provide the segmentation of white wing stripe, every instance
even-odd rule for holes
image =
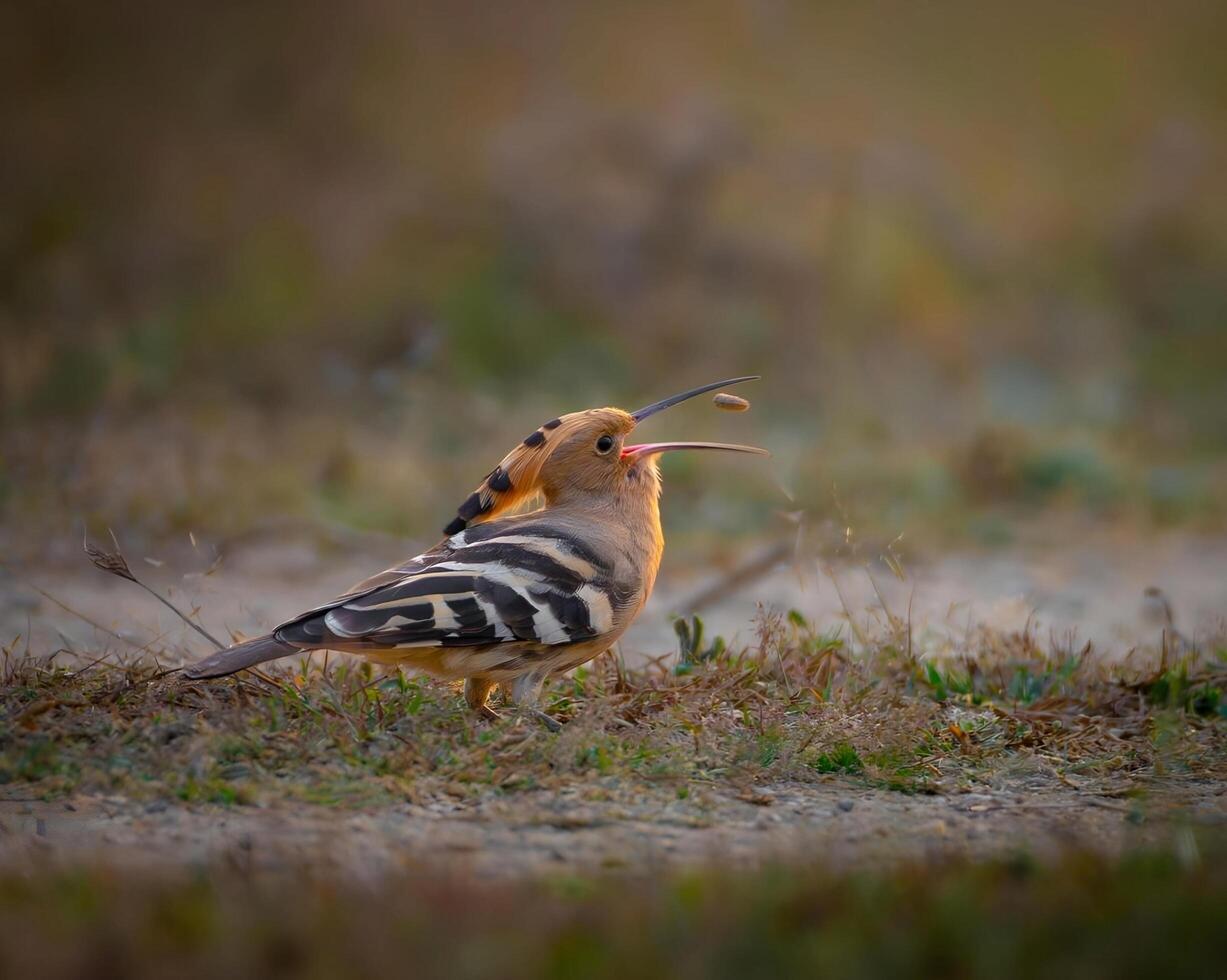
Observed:
[[[552,612],[549,608],[539,606],[533,620],[533,629],[540,641],[545,644],[552,645],[568,642],[570,638],[563,624]]]
[[[587,606],[589,613],[589,619],[594,631],[598,634],[609,632],[613,627],[613,613],[612,604],[608,595],[604,590],[591,585],[584,585],[576,594]]]
[[[507,545],[527,548],[552,559],[585,579],[592,578],[596,573],[595,567],[589,562],[570,551],[561,542],[542,536],[508,534],[490,538],[471,544],[472,548],[488,545]],[[462,561],[464,547],[459,547],[454,557]]]

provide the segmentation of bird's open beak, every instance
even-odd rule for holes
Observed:
[[[642,457],[675,450],[696,449],[721,450],[762,455],[770,455],[767,451],[756,447],[708,442],[660,442],[626,446],[622,449],[622,459]],[[701,386],[661,400],[631,413],[637,423],[663,410],[694,397],[717,389],[752,380],[758,380],[759,376],[742,376]]]

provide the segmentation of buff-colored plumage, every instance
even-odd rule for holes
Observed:
[[[618,408],[600,408],[568,414],[545,423],[509,452],[500,463],[459,507],[457,518],[445,529],[445,533],[455,533],[478,521],[487,521],[511,512],[538,495],[546,495],[546,479],[552,479],[555,488],[583,478],[588,460],[576,459],[571,467],[556,464],[546,472],[546,463],[560,447],[571,444],[589,430],[608,431],[624,437],[636,424],[630,414]]]
[[[644,419],[684,399],[748,377],[698,388],[631,413],[615,408],[590,409],[550,420],[519,443],[463,502],[440,543],[427,552],[369,578],[341,596],[284,623],[267,636],[234,646],[188,669],[189,678],[214,677],[305,650],[326,649],[355,653],[380,663],[407,666],[441,677],[466,680],[465,697],[472,707],[490,715],[486,702],[493,685],[503,684],[511,702],[532,710],[546,677],[580,666],[613,645],[643,608],[653,588],[664,545],[659,516],[659,453],[676,449],[715,449],[763,453],[751,447],[704,443],[625,444],[626,437]],[[543,504],[527,514],[514,512],[536,497]]]

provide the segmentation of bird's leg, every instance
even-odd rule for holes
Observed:
[[[556,733],[562,730],[562,724],[537,707],[546,677],[545,673],[531,672],[516,678],[510,686],[509,700],[521,713],[538,721],[551,731]]]
[[[494,681],[486,678],[470,677],[465,680],[464,689],[464,695],[467,705],[488,720],[498,720],[501,716],[490,707],[487,702],[490,693],[495,685]]]

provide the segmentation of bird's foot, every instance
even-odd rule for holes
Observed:
[[[533,708],[521,708],[516,712],[523,718],[537,721],[554,734],[562,731],[562,724],[556,719],[541,710]],[[491,722],[497,722],[503,720],[505,716],[492,708],[487,704],[483,704],[475,709],[481,717]]]
[[[541,724],[552,733],[558,734],[562,729],[562,723],[545,712],[535,708],[521,708],[520,713],[523,718],[533,720]]]

